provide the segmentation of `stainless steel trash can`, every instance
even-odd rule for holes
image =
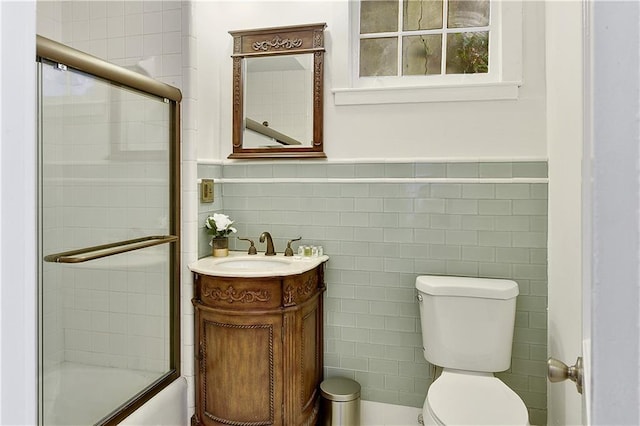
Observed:
[[[360,393],[361,387],[359,383],[351,379],[339,377],[335,377],[323,381],[320,385],[322,400],[322,426],[360,426]]]

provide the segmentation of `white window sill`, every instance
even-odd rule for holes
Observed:
[[[420,87],[390,87],[368,88],[338,88],[332,89],[335,105],[395,104],[410,103],[445,102],[472,101],[505,100],[518,100],[520,82],[502,82],[468,85],[459,85]]]

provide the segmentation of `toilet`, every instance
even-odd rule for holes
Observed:
[[[439,276],[419,276],[416,280],[421,321],[424,355],[428,362],[443,368],[442,374],[430,385],[424,404],[422,413],[424,425],[529,425],[527,408],[518,395],[503,382],[494,376],[495,372],[506,371],[510,366],[518,284],[510,280]]]

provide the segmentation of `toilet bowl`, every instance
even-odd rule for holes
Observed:
[[[423,406],[423,420],[425,425],[529,425],[527,409],[520,397],[500,380],[491,374],[477,374],[470,372],[464,372],[444,370],[441,375],[430,387]]]
[[[433,276],[420,276],[416,279],[422,331],[424,354],[427,361],[443,368],[442,374],[430,385],[423,407],[423,421],[425,425],[529,425],[527,408],[519,396],[492,373],[507,370],[511,362],[511,351],[515,318],[515,306],[518,289],[517,283],[510,280]]]

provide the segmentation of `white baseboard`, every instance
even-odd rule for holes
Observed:
[[[421,408],[403,406],[363,400],[361,402],[361,426],[413,426],[418,425],[418,415],[422,412]]]

